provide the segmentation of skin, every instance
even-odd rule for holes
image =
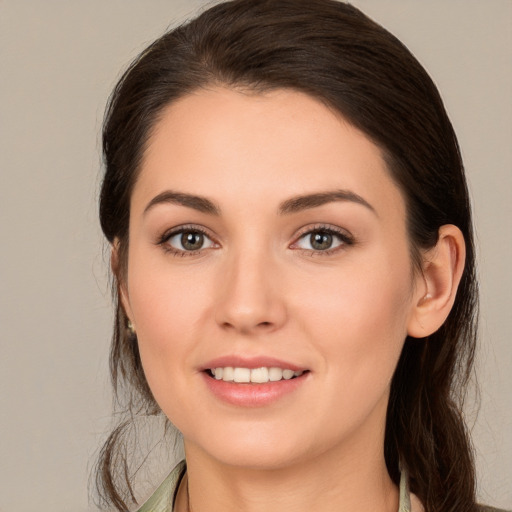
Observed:
[[[406,228],[405,201],[387,170],[378,147],[364,135],[318,101],[299,92],[282,90],[259,94],[222,88],[196,91],[167,107],[152,133],[131,200],[128,266],[121,283],[121,300],[137,332],[142,362],[150,388],[164,413],[183,434],[188,468],[187,483],[193,511],[397,511],[399,493],[387,474],[383,453],[384,429],[390,382],[407,334],[422,337],[439,328],[450,309],[463,266],[463,239],[455,226],[443,226],[437,247],[425,255],[423,274],[413,268]],[[208,390],[201,369],[215,357],[233,355],[275,357],[309,370],[298,389],[263,407],[239,407],[221,401]],[[338,200],[288,213],[278,213],[281,205],[295,196],[344,190],[366,201]],[[148,205],[167,190],[207,198],[219,209],[216,215],[167,200]],[[178,235],[163,241],[171,229],[191,225],[208,233],[201,250],[185,252]],[[333,235],[333,251],[313,250],[310,237],[312,229],[338,229],[346,239]],[[188,510],[183,484],[177,500],[177,510]]]

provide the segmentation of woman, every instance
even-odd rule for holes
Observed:
[[[128,385],[130,412],[165,416],[182,432],[186,457],[140,511],[273,510],[476,511],[474,465],[460,406],[471,369],[475,343],[477,302],[470,207],[458,145],[437,90],[423,68],[397,39],[351,6],[329,0],[238,0],[213,6],[196,19],[156,40],[131,66],[114,90],[107,112],[103,141],[106,169],[101,195],[100,216],[103,230],[112,247],[112,266],[116,281],[117,313],[111,359],[114,383]],[[99,478],[107,502],[125,511],[133,497],[129,475],[119,484],[114,475],[130,474],[116,463],[128,420],[112,433],[101,455]]]

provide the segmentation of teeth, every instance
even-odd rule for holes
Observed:
[[[269,369],[269,380],[272,382],[281,380],[283,377],[283,370],[279,368],[273,367]]]
[[[268,368],[262,367],[263,368],[252,369],[251,372],[251,382],[256,383],[264,383],[268,382],[269,378],[269,372]]]
[[[247,368],[240,368],[236,367],[238,368],[234,368],[233,377],[234,382],[241,383],[247,383],[251,381],[251,370]]]
[[[295,376],[297,377],[303,374],[303,371],[294,371],[290,369],[285,369],[274,367],[262,367],[253,369],[238,367],[221,367],[210,370],[216,380],[222,380],[227,382],[246,383],[261,383],[274,382],[282,380],[288,380]]]
[[[285,369],[283,371],[283,378],[287,380],[291,379],[294,375],[294,371],[293,370]]]
[[[224,367],[226,368],[221,368],[222,374],[222,380],[227,381],[233,381],[234,379],[234,372],[232,367]]]

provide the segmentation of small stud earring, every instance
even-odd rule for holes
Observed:
[[[128,330],[131,335],[136,335],[136,333],[135,328],[133,324],[129,319],[127,325]]]

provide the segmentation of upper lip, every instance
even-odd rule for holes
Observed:
[[[233,367],[247,368],[252,369],[264,367],[274,367],[284,369],[289,369],[295,371],[304,371],[306,368],[290,362],[267,356],[247,357],[236,355],[226,355],[208,361],[202,368],[202,370],[206,370],[214,368]]]

